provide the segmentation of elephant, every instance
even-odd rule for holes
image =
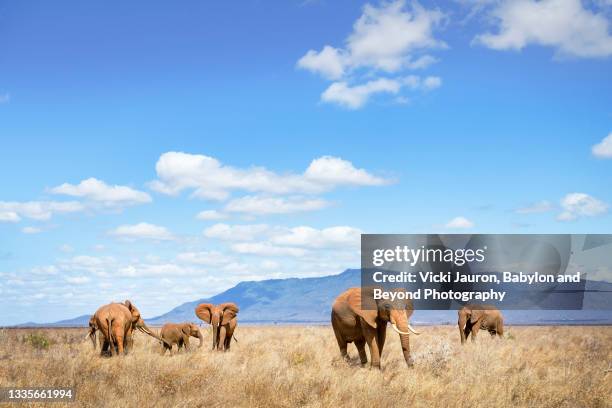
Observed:
[[[480,329],[487,330],[493,338],[497,334],[500,338],[503,337],[503,317],[501,313],[495,306],[489,305],[480,305],[468,304],[458,310],[458,325],[461,338],[461,342],[463,345],[471,333],[473,343],[476,339],[477,334]]]
[[[187,322],[185,323],[166,323],[161,329],[160,336],[163,340],[163,348],[162,355],[169,349],[171,352],[173,344],[177,344],[178,350],[184,346],[186,350],[189,350],[189,336],[199,338],[199,343],[198,348],[202,347],[203,343],[203,336],[196,324]]]
[[[96,349],[96,340],[97,336],[96,335],[98,330],[99,330],[96,322],[96,318],[95,314],[90,317],[88,324],[89,328],[88,333],[85,338],[91,339],[94,350]],[[101,348],[102,346],[102,337],[100,337]]]
[[[206,303],[201,304],[196,307],[195,312],[196,316],[207,323],[212,325],[213,329],[213,338],[212,349],[229,351],[232,337],[237,341],[233,335],[237,325],[237,316],[239,309],[236,304],[228,302],[217,305]]]
[[[101,338],[101,355],[105,355],[110,352],[111,356],[118,354],[126,354],[133,347],[133,330],[137,329],[161,341],[161,338],[148,328],[141,316],[139,311],[128,299],[123,303],[110,303],[99,308],[95,313],[92,320],[90,320],[90,334],[93,330],[92,342],[95,335],[95,330],[99,330],[102,334],[103,340]]]
[[[413,312],[413,306],[411,300],[374,300],[372,288],[350,288],[337,297],[332,307],[331,322],[340,351],[342,357],[348,362],[347,344],[353,342],[357,348],[362,366],[366,365],[368,359],[364,348],[367,343],[370,353],[372,367],[380,369],[380,358],[385,344],[387,324],[389,321],[392,327],[399,335],[405,362],[410,368],[413,364],[413,360],[410,354],[409,333],[421,334],[410,325],[409,320]]]

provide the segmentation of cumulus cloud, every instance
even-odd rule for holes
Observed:
[[[348,59],[344,51],[335,48],[327,45],[319,52],[310,49],[297,63],[298,67],[317,73],[328,79],[338,79],[344,76],[348,63]]]
[[[384,93],[397,94],[403,85],[401,78],[374,78],[363,82],[364,78],[372,78],[383,72],[387,74],[396,73],[407,70],[424,69],[438,60],[425,52],[433,49],[446,48],[446,43],[434,37],[433,30],[440,26],[445,17],[439,10],[427,10],[414,1],[408,9],[404,0],[383,3],[378,7],[368,4],[364,6],[362,14],[354,24],[353,29],[346,39],[344,49],[326,45],[320,51],[310,50],[298,60],[297,67],[320,75],[329,80],[335,80],[321,95],[321,100],[330,103],[336,103],[351,109],[357,109],[363,107],[372,95]],[[439,78],[437,86],[433,84],[431,79],[426,82],[433,89],[441,84]]]
[[[179,253],[176,257],[178,261],[186,263],[193,264],[211,266],[216,266],[225,265],[234,261],[231,258],[224,254],[218,251],[200,251],[196,252],[185,252]]]
[[[290,247],[273,245],[267,242],[244,242],[231,245],[232,250],[238,253],[268,256],[283,256],[302,257],[307,253],[305,249]]]
[[[85,208],[82,204],[76,201],[66,201],[62,202],[56,201],[42,201],[14,202],[0,201],[0,221],[4,220],[9,221],[16,222],[24,218],[28,218],[36,220],[47,220],[51,218],[54,213],[67,213],[83,211]]]
[[[84,276],[77,276],[71,277],[69,276],[64,279],[70,284],[81,285],[85,284],[91,281],[90,277]]]
[[[404,78],[391,79],[381,78],[367,82],[361,85],[351,86],[346,82],[334,82],[324,91],[321,97],[322,101],[331,103],[335,103],[350,109],[357,109],[363,107],[367,102],[371,96],[380,93],[385,93],[396,94],[404,87],[416,90],[430,91],[441,86],[442,82],[440,78],[431,76],[424,78],[415,75],[411,75]]]
[[[468,229],[474,227],[475,224],[470,220],[464,217],[460,216],[458,216],[449,221],[445,226],[446,228],[459,229]]]
[[[596,216],[604,214],[608,211],[608,205],[605,203],[585,193],[569,193],[561,201],[561,206],[564,211],[556,218],[561,221],[569,221],[574,220],[581,216],[588,217]]]
[[[27,227],[22,228],[22,232],[25,234],[37,234],[43,231],[42,230],[41,228],[40,228],[29,226]]]
[[[268,235],[273,228],[265,224],[230,225],[222,223],[219,223],[205,229],[203,233],[205,237],[218,239],[226,241],[251,241],[262,237]]]
[[[232,191],[242,191],[275,194],[311,194],[325,192],[343,185],[356,186],[378,186],[388,184],[390,180],[375,176],[365,170],[354,167],[352,163],[341,158],[326,156],[314,159],[303,174],[280,174],[262,167],[240,168],[223,164],[215,158],[209,156],[179,152],[167,152],[161,155],[156,165],[158,179],[150,183],[151,189],[164,194],[175,195],[186,189],[192,189],[194,197],[216,200],[226,200]],[[338,172],[334,176],[324,176],[322,169],[335,168]]]
[[[516,209],[515,212],[519,214],[525,214],[542,213],[550,211],[554,209],[553,204],[546,200],[544,200],[532,204],[528,206]]]
[[[581,0],[503,0],[491,12],[492,17],[496,20],[498,25],[496,33],[487,33],[476,36],[474,41],[487,47],[498,50],[520,50],[531,44],[551,47],[555,49],[557,55],[588,58],[597,57],[608,57],[612,55],[612,37],[609,33],[608,18],[602,13],[597,13],[584,7]]]
[[[224,209],[225,212],[242,213],[252,215],[286,214],[290,213],[319,210],[330,205],[328,201],[314,198],[294,197],[285,198],[281,197],[249,196],[245,196],[228,202]]]
[[[152,201],[151,197],[147,193],[130,188],[131,187],[116,185],[109,185],[103,181],[93,178],[89,178],[81,181],[78,185],[66,183],[50,189],[51,193],[71,196],[80,198],[109,207],[121,207],[147,203]]]
[[[1,211],[0,209],[0,222],[18,222],[22,219],[21,218],[15,211]],[[1,207],[1,202],[0,205]]]
[[[360,241],[362,231],[356,228],[345,226],[340,226],[318,229],[307,226],[299,226],[272,237],[270,241],[277,245],[286,245],[299,247],[316,248],[347,247],[359,247]]]
[[[343,76],[347,70],[364,67],[390,72],[395,72],[406,67],[422,68],[433,62],[434,58],[429,55],[423,55],[413,60],[413,53],[434,48],[443,48],[447,45],[433,36],[433,30],[442,22],[444,15],[438,10],[428,10],[413,2],[410,10],[406,9],[404,0],[381,4],[380,8],[369,4],[364,5],[362,14],[354,24],[352,33],[346,38],[346,48],[341,49],[326,45],[321,51],[309,50],[297,63],[298,67],[320,74],[330,79],[337,79]]]
[[[228,217],[228,215],[223,213],[216,210],[207,210],[199,212],[196,216],[196,218],[200,220],[219,220],[224,219]]]
[[[607,137],[604,138],[601,142],[597,144],[592,147],[592,154],[596,157],[604,159],[612,158],[612,132],[610,132]]]
[[[152,224],[142,222],[134,225],[122,225],[109,232],[109,234],[118,238],[130,240],[143,239],[147,239],[161,241],[174,240],[175,238],[173,234],[169,230],[164,227]]]

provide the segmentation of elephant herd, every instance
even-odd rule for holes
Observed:
[[[369,350],[372,367],[380,368],[380,361],[385,343],[388,323],[399,336],[404,359],[408,366],[413,366],[413,360],[410,354],[409,334],[420,334],[409,322],[414,310],[411,300],[375,300],[372,289],[364,288],[350,288],[338,296],[332,306],[331,323],[342,357],[348,361],[347,347],[349,343],[355,343],[362,366],[367,363],[366,344]],[[126,354],[133,346],[133,334],[136,329],[158,340],[163,347],[162,354],[176,346],[179,350],[182,348],[189,349],[189,337],[199,338],[199,347],[202,347],[204,339],[197,325],[193,323],[166,323],[161,329],[159,335],[146,325],[139,312],[132,302],[127,300],[123,303],[112,303],[101,307],[90,317],[88,336],[96,348],[96,333],[100,332],[99,342],[102,355]],[[229,351],[232,338],[237,341],[234,335],[239,309],[235,303],[228,302],[217,305],[207,303],[199,304],[194,311],[198,318],[212,326],[212,349]],[[503,337],[503,316],[497,308],[487,305],[465,305],[458,312],[458,325],[462,344],[470,337],[474,342],[479,330],[486,330],[493,336]]]
[[[90,318],[87,337],[90,338],[95,350],[97,333],[100,332],[99,342],[102,356],[108,355],[125,354],[133,347],[133,334],[136,329],[158,340],[163,347],[162,354],[172,349],[175,344],[179,350],[184,347],[188,351],[190,337],[199,338],[199,348],[203,345],[204,338],[197,325],[193,323],[166,323],[157,334],[146,325],[135,305],[127,299],[124,303],[110,303],[99,308]],[[237,341],[233,334],[237,324],[237,315],[240,309],[233,303],[229,302],[216,305],[205,303],[198,305],[195,310],[196,316],[213,327],[213,349],[229,351],[232,337]]]

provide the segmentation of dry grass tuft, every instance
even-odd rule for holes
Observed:
[[[382,361],[383,371],[360,367],[356,349],[349,345],[351,360],[348,364],[340,358],[331,327],[242,327],[237,330],[238,343],[233,343],[229,354],[209,351],[209,332],[203,348],[189,353],[160,356],[161,347],[152,339],[139,333],[135,336],[135,349],[130,355],[117,358],[101,358],[84,339],[86,329],[0,330],[0,384],[4,386],[27,387],[76,387],[78,400],[68,406],[182,407],[219,406],[244,407],[340,407],[344,406],[387,407],[405,406],[432,407],[609,407],[612,400],[612,372],[606,372],[612,361],[612,327],[510,327],[505,340],[492,339],[482,334],[476,344],[460,345],[456,327],[422,327],[422,336],[412,336],[411,343],[415,366],[411,370],[405,366],[397,336],[389,331]]]

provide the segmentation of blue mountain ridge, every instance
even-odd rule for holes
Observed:
[[[259,324],[329,324],[331,305],[336,297],[347,288],[361,286],[360,269],[348,269],[340,274],[311,278],[292,278],[242,282],[231,288],[212,297],[199,299],[182,304],[163,314],[146,320],[149,325],[161,325],[167,322],[199,321],[193,312],[199,303],[211,303],[216,304],[231,301],[239,305],[240,309],[239,318],[240,323]],[[538,325],[555,324],[612,324],[612,313],[608,310],[509,310],[504,312],[507,324],[534,324]],[[457,314],[456,310],[416,310],[411,320],[416,324],[456,324]],[[19,327],[76,327],[87,326],[90,315],[83,315],[71,319],[50,323],[23,323]],[[587,289],[612,293],[612,283],[587,281]]]

